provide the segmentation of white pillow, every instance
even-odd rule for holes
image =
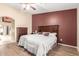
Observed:
[[[42,32],[43,35],[47,33],[51,33],[49,32]]]
[[[56,36],[58,34],[56,33],[49,33],[49,36]]]

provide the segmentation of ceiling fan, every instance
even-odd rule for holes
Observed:
[[[33,3],[25,3],[23,4],[22,5],[24,10],[29,10],[30,8],[34,10],[36,10],[36,9],[33,5],[35,4]]]

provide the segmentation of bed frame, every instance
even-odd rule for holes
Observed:
[[[50,25],[46,26],[38,26],[38,32],[49,32],[54,33],[52,32],[57,33],[57,42],[58,44],[59,34],[59,25]]]
[[[52,32],[57,33],[57,41],[52,48],[54,48],[58,45],[57,44],[59,38],[59,34],[58,36],[59,32],[59,25],[50,25],[46,26],[38,26],[38,32],[49,32],[54,33]],[[26,51],[27,50],[30,54],[34,55],[34,54],[30,52],[26,49],[23,50]]]

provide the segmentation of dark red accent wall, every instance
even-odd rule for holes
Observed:
[[[32,31],[35,31],[36,30],[38,26],[49,25],[59,25],[59,38],[61,38],[57,41],[60,43],[68,44],[69,45],[76,46],[77,44],[77,9],[71,9],[69,10],[64,10],[60,11],[52,12],[45,13],[32,15]],[[60,40],[62,37],[62,43]]]

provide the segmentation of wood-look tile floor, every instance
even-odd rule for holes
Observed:
[[[1,45],[0,46],[0,56],[33,56],[33,55],[26,51],[22,48],[17,46],[17,44],[15,43],[9,43],[11,44]],[[67,47],[58,45],[56,48],[49,51],[48,56],[79,56],[79,52],[74,48]]]

